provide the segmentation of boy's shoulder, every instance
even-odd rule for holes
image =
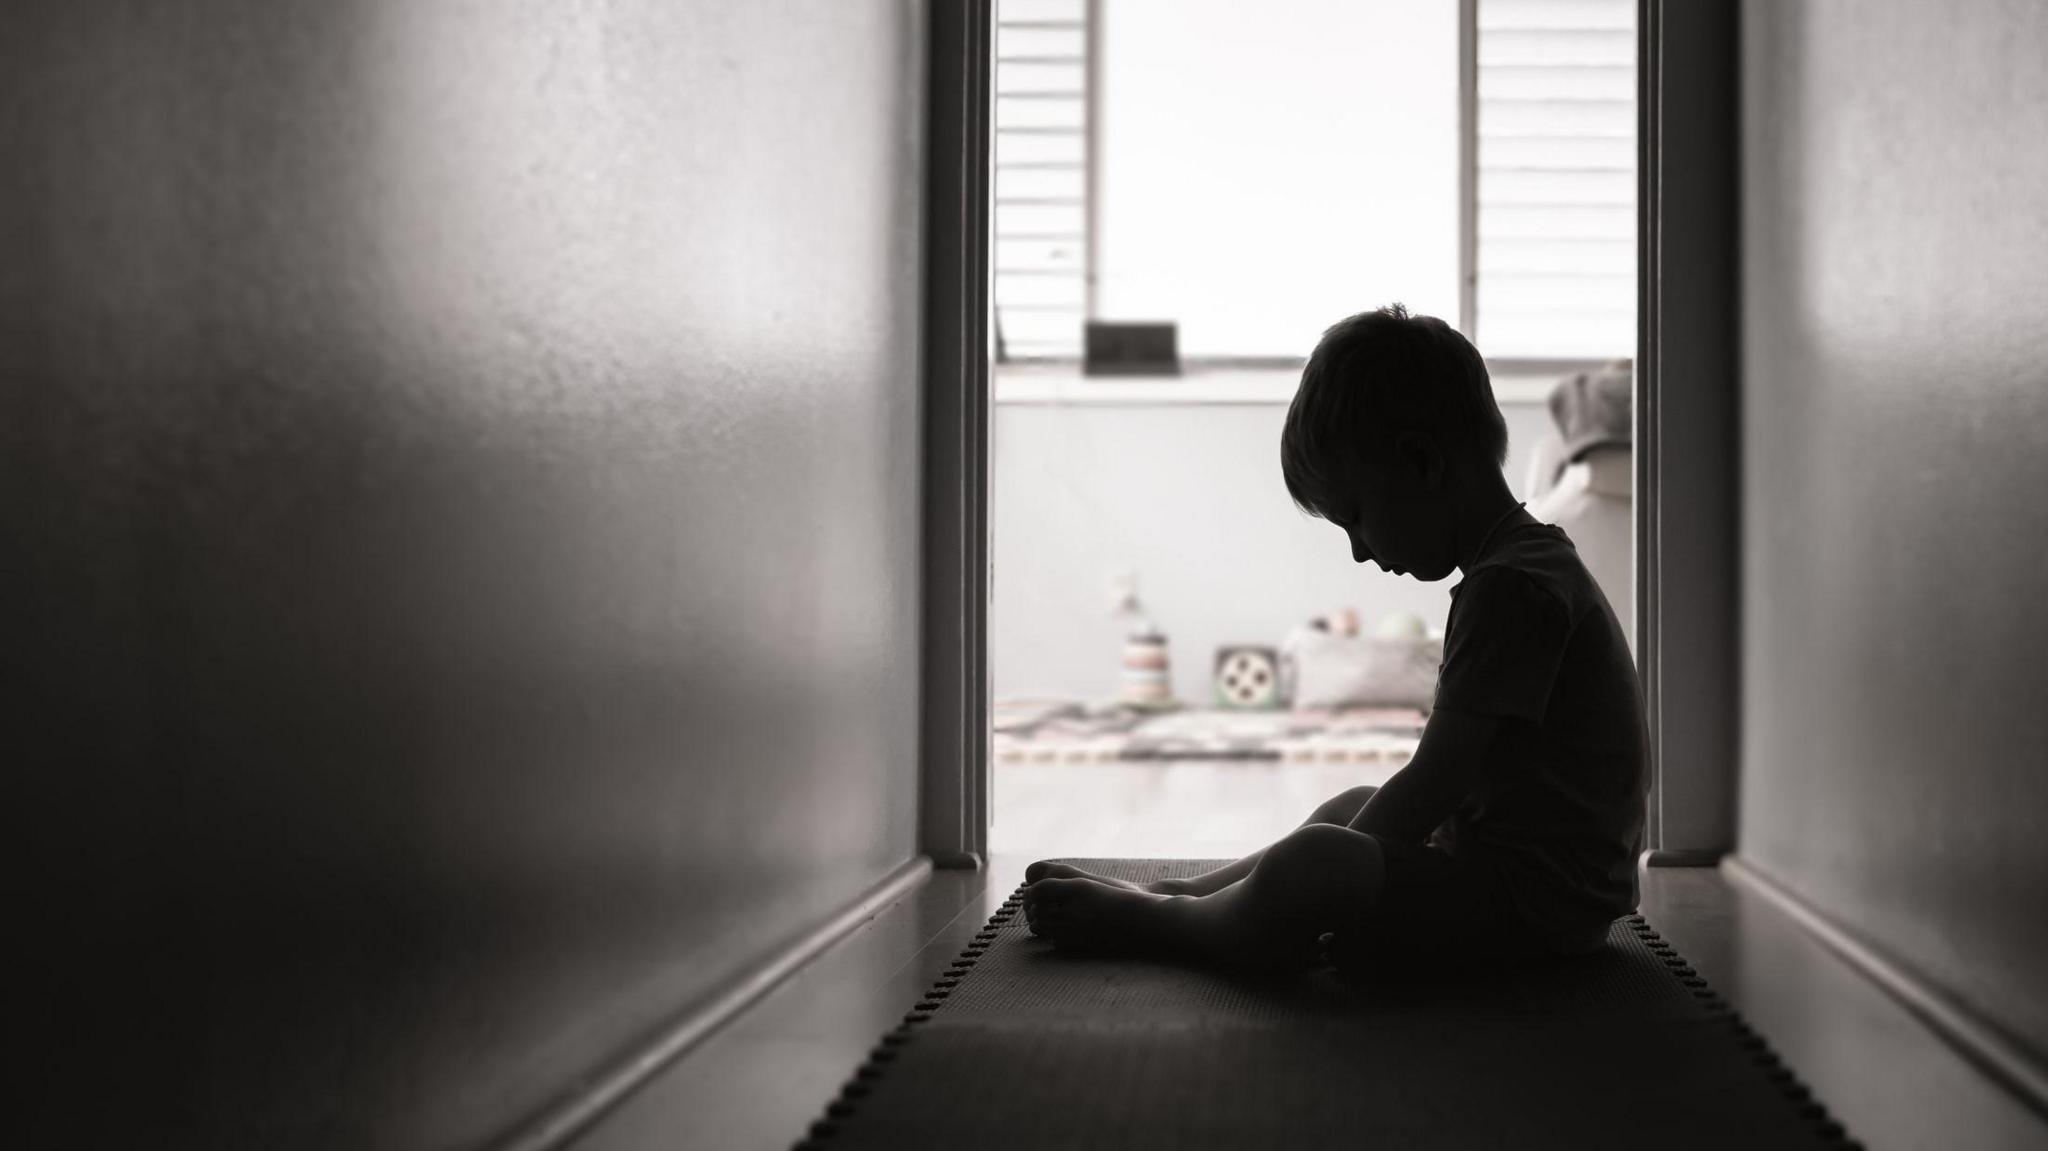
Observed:
[[[1584,597],[1575,587],[1574,565],[1583,570],[1567,538],[1551,526],[1531,522],[1498,539],[1480,562],[1474,563],[1454,590],[1436,696],[1437,707],[1543,722],[1554,682],[1583,616]]]
[[[1471,567],[1452,591],[1454,602],[1469,600],[1520,600],[1561,611],[1568,620],[1574,620],[1583,612],[1584,590],[1593,580],[1568,536],[1556,526],[1538,522],[1522,526],[1481,561]]]

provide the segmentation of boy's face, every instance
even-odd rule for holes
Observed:
[[[1374,562],[1387,571],[1431,583],[1449,576],[1456,567],[1451,531],[1452,511],[1444,497],[1443,461],[1432,443],[1406,438],[1395,452],[1377,453],[1365,461],[1355,487],[1357,495],[1351,507],[1333,515],[1330,521],[1346,531],[1356,563]]]

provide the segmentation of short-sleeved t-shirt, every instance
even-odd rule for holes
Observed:
[[[1646,726],[1638,681],[1619,621],[1563,530],[1517,513],[1490,538],[1454,589],[1435,701],[1438,708],[1497,716],[1503,721],[1478,786],[1431,837],[1432,845],[1497,869],[1520,912],[1546,932],[1569,940],[1603,932],[1609,920],[1634,910],[1637,900],[1636,858],[1640,848],[1648,783]]]

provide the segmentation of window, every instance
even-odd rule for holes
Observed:
[[[999,0],[995,42],[993,267],[998,353],[1006,359],[1075,359],[1079,357],[1082,322],[1090,313],[1088,283],[1091,226],[1088,188],[1090,140],[1089,61],[1090,0]]]
[[[1634,0],[1467,0],[1461,5],[1384,0],[1276,0],[1254,7],[1237,0],[999,0],[996,35],[994,289],[1000,351],[1008,360],[1078,359],[1083,319],[1176,320],[1189,359],[1298,358],[1330,320],[1359,308],[1399,298],[1415,310],[1457,319],[1491,359],[1603,359],[1634,352]]]
[[[1475,341],[1490,358],[1610,358],[1634,356],[1636,283],[1635,74],[1634,0],[1477,0]]]

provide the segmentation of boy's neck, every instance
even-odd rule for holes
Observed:
[[[1504,477],[1496,468],[1479,469],[1473,477],[1468,497],[1459,501],[1454,528],[1454,542],[1460,574],[1465,573],[1481,558],[1483,548],[1511,524],[1532,519],[1515,498]]]

